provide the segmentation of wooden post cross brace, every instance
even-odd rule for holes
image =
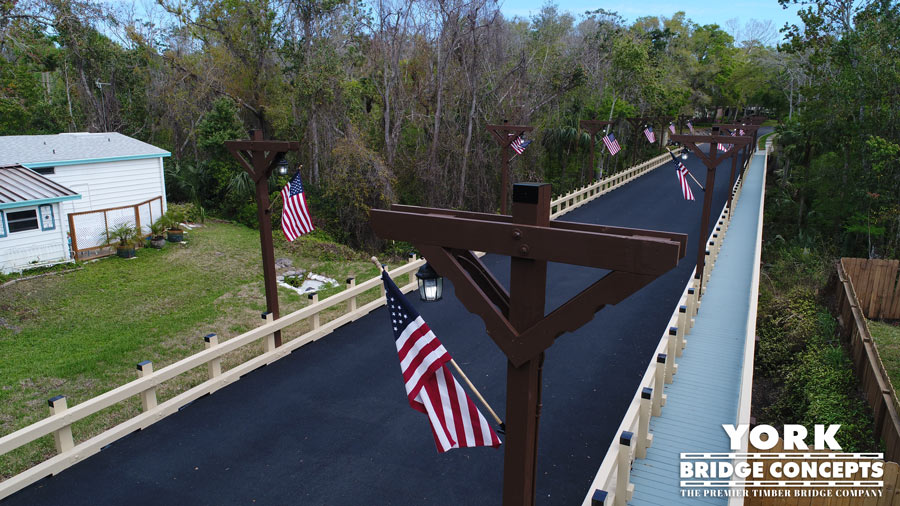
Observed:
[[[500,214],[507,214],[509,178],[509,149],[513,141],[524,133],[533,130],[533,127],[520,125],[510,125],[505,123],[498,125],[487,125],[486,129],[492,133],[496,142],[501,149],[501,192],[500,197],[501,201],[500,210]]]
[[[700,237],[698,243],[698,253],[696,266],[695,277],[698,281],[697,294],[702,287],[702,275],[705,262],[705,253],[706,245],[705,234],[707,233],[714,189],[716,167],[728,157],[732,157],[732,187],[734,182],[738,151],[745,145],[751,142],[753,138],[746,136],[714,135],[671,135],[672,142],[680,143],[689,148],[701,160],[707,168],[707,177],[704,187],[704,200],[701,218]],[[716,149],[718,143],[731,146],[726,152],[720,152]],[[709,153],[704,153],[698,145],[702,143],[709,143]],[[728,205],[730,210],[731,202],[731,193],[729,188],[729,196]]]
[[[372,210],[370,223],[376,233],[384,238],[408,241],[415,245],[437,272],[453,281],[457,298],[471,311],[483,319],[488,334],[508,358],[506,423],[507,429],[504,469],[504,506],[534,505],[536,470],[538,424],[540,413],[541,371],[544,353],[562,333],[575,330],[592,319],[595,313],[607,304],[616,304],[675,266],[685,253],[687,236],[683,234],[564,222],[550,222],[550,184],[522,183],[514,186],[512,216],[395,205],[389,210]],[[547,261],[606,269],[610,272],[560,307],[545,316]],[[510,291],[506,290],[472,251],[482,251],[511,257]]]
[[[287,151],[299,151],[299,142],[264,140],[261,130],[254,130],[252,134],[253,140],[234,140],[225,142],[225,147],[250,175],[255,184],[255,194],[262,252],[267,310],[276,320],[279,316],[279,310],[273,241],[270,215],[271,211],[269,200],[268,183],[269,176]],[[275,332],[275,347],[280,346],[282,341],[280,330]]]

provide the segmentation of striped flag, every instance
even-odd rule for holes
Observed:
[[[693,201],[695,199],[688,182],[686,176],[688,173],[687,169],[674,155],[671,151],[669,153],[676,165],[676,174],[679,181],[684,199]]]
[[[745,131],[742,129],[739,130],[739,135],[742,136],[746,135],[745,134]]]
[[[383,270],[382,277],[408,400],[412,408],[428,416],[437,448],[440,453],[455,448],[485,446],[499,447],[501,442],[491,426],[453,376],[446,365],[452,358],[416,310],[412,307],[387,273]]]
[[[651,126],[646,126],[643,132],[646,137],[650,143],[654,143],[656,139],[655,140],[655,135]]]
[[[674,135],[676,133],[676,129],[673,123],[670,123],[668,129],[669,127],[670,133]]]
[[[529,140],[523,140],[521,136],[517,136],[510,145],[516,153],[521,155],[528,146],[533,141]]]
[[[314,229],[305,198],[299,169],[294,176],[281,192],[283,203],[283,207],[281,221],[281,227],[288,241],[293,241],[298,237],[314,230]]]
[[[620,146],[618,142],[615,138],[612,132],[603,137],[603,141],[610,153],[610,155],[615,155],[621,150]]]
[[[688,120],[686,124],[692,134],[694,133],[694,129],[692,124],[690,120]]]

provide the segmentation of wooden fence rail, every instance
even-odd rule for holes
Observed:
[[[595,182],[574,190],[556,198],[551,201],[551,219],[554,219],[591,201],[606,193],[618,188],[631,181],[666,163],[672,158],[667,152],[648,160],[640,163],[628,169],[607,176]],[[673,150],[674,154],[678,155],[683,148],[679,147]]]
[[[847,275],[846,264],[855,265],[854,259],[842,259],[836,263],[836,304],[841,330],[841,336],[848,345],[855,372],[860,381],[865,396],[874,413],[875,435],[883,439],[885,444],[885,455],[887,460],[896,461],[900,460],[900,418],[898,414],[900,407],[896,393],[886,372],[869,330],[865,314],[858,300],[855,288],[855,279]]]

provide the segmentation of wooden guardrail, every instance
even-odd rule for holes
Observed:
[[[900,269],[900,260],[852,258],[843,258],[841,262],[845,272],[852,280],[853,286],[863,313],[866,317],[874,319],[900,319],[900,281],[898,281],[898,269]]]
[[[176,412],[188,403],[228,385],[253,370],[282,358],[301,346],[323,337],[342,325],[356,320],[386,303],[380,275],[361,283],[349,282],[347,289],[320,301],[314,293],[308,306],[275,320],[268,314],[262,326],[220,343],[215,333],[205,336],[205,350],[157,370],[149,360],[137,365],[138,378],[124,385],[69,408],[64,395],[48,400],[51,416],[0,438],[0,456],[45,436],[52,435],[56,446],[56,455],[0,483],[0,500],[44,477],[55,474],[96,453],[103,447],[137,430],[142,429]],[[76,422],[135,396],[140,396],[142,409],[140,414],[102,433],[84,441],[74,441],[71,426]],[[590,187],[579,190],[577,205],[569,205],[572,196],[566,196],[553,202],[560,207],[551,217],[556,217],[575,209],[584,203],[612,190],[664,163],[663,157],[657,157],[592,185],[602,189],[602,193],[591,192],[588,201],[581,197]],[[159,385],[196,368],[206,366],[209,379],[161,403],[157,403],[156,392]],[[222,359],[224,355],[259,341],[263,342],[263,353],[226,371],[222,371]],[[304,320],[310,320],[312,330],[276,348],[274,344],[274,332]],[[400,288],[405,293],[418,287],[413,273],[426,262],[413,257],[407,264],[388,271],[392,278],[409,274],[409,283]],[[347,313],[322,324],[321,313],[340,304],[347,304]],[[364,293],[381,287],[381,296],[359,307],[357,298]]]
[[[310,305],[273,321],[269,314],[265,324],[241,335],[220,343],[214,333],[205,337],[206,349],[158,370],[154,370],[151,362],[138,363],[138,379],[74,406],[68,407],[64,395],[49,400],[50,416],[40,421],[0,438],[0,456],[44,436],[53,435],[58,455],[0,483],[0,499],[5,497],[46,476],[55,474],[96,453],[103,447],[132,432],[144,428],[157,421],[178,411],[180,407],[230,384],[253,370],[282,358],[301,346],[321,338],[344,324],[354,321],[384,304],[384,295],[357,308],[357,298],[364,293],[382,286],[381,277],[375,277],[320,301],[314,299]],[[140,396],[142,408],[141,414],[85,441],[77,442],[73,439],[71,427],[76,422],[134,396]],[[207,366],[209,379],[162,403],[156,403],[156,390],[161,384],[195,368]],[[221,363],[223,355],[262,340],[264,344],[263,353],[226,371],[222,371]],[[306,319],[312,320],[312,330],[275,348],[273,333]],[[414,277],[415,272],[426,260],[413,258],[407,263],[388,272],[396,280],[403,275],[409,275],[409,283],[400,288],[405,293],[418,287]],[[343,303],[356,309],[325,323],[320,323],[320,312]]]
[[[885,455],[887,460],[896,461],[900,460],[900,406],[896,393],[886,372],[876,346],[871,336],[865,314],[858,300],[855,288],[855,280],[847,274],[845,261],[854,259],[842,259],[836,262],[836,306],[839,317],[842,338],[848,345],[855,372],[859,380],[866,399],[873,410],[876,436],[882,438],[885,444]]]
[[[574,190],[556,198],[551,201],[551,220],[559,216],[577,208],[598,197],[622,186],[658,167],[668,162],[671,158],[667,152],[625,170],[605,177],[595,182]],[[677,156],[683,148],[679,147],[673,150]]]
[[[673,382],[678,369],[676,359],[681,356],[701,303],[701,294],[696,291],[695,267],[683,291],[632,400],[616,432],[618,436],[610,446],[583,501],[583,506],[598,504],[624,506],[632,497],[634,486],[630,482],[630,472],[634,459],[646,457],[647,450],[652,444],[654,435],[649,433],[649,421],[652,416],[660,416],[667,397],[663,393],[664,385]],[[721,211],[715,226],[707,239],[707,258],[702,275],[703,279],[703,289],[707,286],[730,223],[731,216],[726,202]],[[738,177],[732,189],[734,206],[739,201],[744,180]],[[742,381],[741,403],[746,402],[749,411],[749,396],[745,397],[744,386]],[[752,349],[749,355],[752,364]]]

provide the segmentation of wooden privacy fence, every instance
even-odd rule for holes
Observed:
[[[849,277],[845,268],[847,260],[858,260],[846,258],[836,262],[836,303],[842,338],[848,344],[855,372],[860,381],[865,396],[874,413],[875,435],[883,439],[885,444],[885,455],[888,460],[895,461],[900,460],[900,418],[897,413],[900,408],[895,391],[886,372],[868,327],[866,317],[858,301],[854,278]]]
[[[883,475],[880,479],[868,476],[861,470],[850,476],[845,477],[843,481],[883,481],[882,488],[844,487],[799,488],[795,487],[748,487],[744,505],[751,506],[900,506],[900,466],[895,462],[888,462],[876,459],[865,459],[866,462],[880,462],[883,466]],[[820,462],[825,459],[821,457],[816,459],[784,458],[748,459],[748,463],[763,462],[766,473],[762,481],[779,481],[787,478],[772,475],[770,465],[775,462],[780,462],[783,470],[785,464],[791,462],[799,464]],[[786,453],[829,454],[838,453],[827,450],[785,450],[783,441],[779,439],[775,447],[767,450],[761,450],[750,445],[748,452],[753,453]],[[836,462],[859,461],[852,458],[835,458]],[[869,496],[860,495],[854,496],[854,491],[868,491]],[[807,496],[802,496],[803,491],[807,491]],[[815,497],[810,496],[815,492]]]
[[[874,319],[900,319],[900,282],[898,282],[898,271],[900,267],[900,260],[867,259],[859,258],[843,258],[841,260],[845,273],[850,277],[862,311],[866,317]]]
[[[68,220],[72,249],[77,260],[83,260],[89,258],[97,258],[115,253],[115,249],[106,244],[108,231],[120,225],[125,224],[134,226],[140,230],[142,235],[148,234],[150,225],[163,214],[162,203],[162,197],[160,196],[132,205],[96,210],[68,213]]]
[[[669,154],[665,153],[620,172],[609,175],[595,182],[574,190],[551,201],[551,219],[554,219],[597,198],[602,195],[620,187],[629,182],[668,162],[671,158]],[[679,147],[673,150],[674,154],[678,155],[683,148]]]

